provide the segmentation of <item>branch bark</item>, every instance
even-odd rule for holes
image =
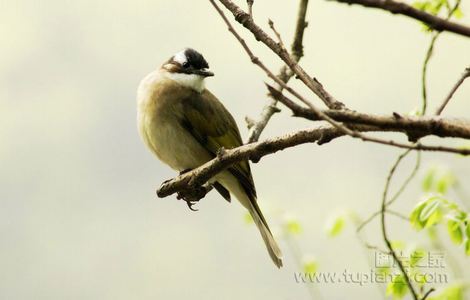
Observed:
[[[415,8],[405,3],[392,0],[334,0],[338,2],[350,4],[358,4],[366,7],[382,9],[390,12],[393,14],[400,14],[420,21],[437,31],[446,31],[451,32],[468,37],[470,37],[470,27],[449,21]]]
[[[470,67],[467,67],[464,72],[458,81],[451,90],[447,97],[445,98],[443,102],[436,111],[435,115],[440,115],[457,90],[465,80],[466,79],[469,77],[470,77]]]
[[[248,13],[244,11],[230,0],[219,0],[233,15],[237,21],[250,31],[258,41],[260,41],[267,46],[283,60],[286,64],[303,83],[313,92],[331,109],[343,109],[345,105],[337,100],[325,90],[320,82],[315,78],[309,75],[300,65],[296,63],[292,56],[278,43],[266,34],[253,20]],[[211,2],[214,6],[215,2],[211,1]]]
[[[304,31],[307,26],[306,15],[308,4],[308,0],[300,0],[294,37],[291,49],[292,56],[295,62],[299,62],[303,54],[303,39]],[[248,141],[250,143],[258,141],[261,134],[271,118],[274,114],[280,111],[277,107],[277,100],[270,98],[263,108],[261,113],[259,119],[251,124]],[[284,65],[281,68],[277,76],[281,80],[286,83],[292,78],[293,72]],[[278,85],[277,90],[282,91],[282,87]]]
[[[428,47],[423,64],[422,71],[422,102],[421,115],[425,115],[427,108],[427,70],[429,62],[433,54],[435,44],[438,38],[442,32],[433,32],[432,36],[431,41]],[[461,0],[457,0],[454,6],[450,10],[447,15],[445,21],[448,21],[459,7]]]
[[[386,209],[387,197],[390,184],[392,178],[398,166],[402,160],[411,150],[408,150],[401,154],[398,158],[390,170],[386,180],[385,186],[382,197],[381,206],[381,224],[382,236],[385,243],[393,258],[397,264],[402,274],[406,284],[414,300],[419,300],[418,294],[415,289],[409,276],[401,260],[393,248],[387,233],[385,218],[386,214]]]
[[[429,135],[435,135],[441,137],[455,137],[459,138],[470,139],[470,121],[464,120],[443,118],[436,116],[429,117],[427,116],[406,116],[395,113],[390,116],[386,116],[367,114],[349,110],[322,110],[323,114],[328,116],[335,121],[342,122],[347,124],[366,125],[376,126],[382,130],[403,132],[407,134],[410,140],[414,140]],[[281,93],[271,86],[267,85],[270,95],[292,110],[294,116],[308,119],[314,121],[322,120],[321,116],[309,108],[299,105]]]
[[[299,131],[279,137],[270,139],[260,142],[248,144],[232,149],[220,151],[216,158],[193,170],[163,183],[157,191],[158,197],[165,197],[177,192],[185,190],[192,190],[202,185],[219,172],[225,169],[236,162],[244,160],[251,160],[256,161],[265,156],[287,148],[293,147],[301,144],[317,142],[319,144],[323,144],[342,136],[347,135],[342,130],[332,126],[327,125],[320,127]],[[428,146],[417,144],[411,149],[429,151],[442,151],[466,155],[470,155],[470,149],[461,149],[437,146]],[[389,129],[366,125],[348,125],[348,128],[359,132],[374,131],[389,131]],[[400,147],[409,149],[406,147]]]

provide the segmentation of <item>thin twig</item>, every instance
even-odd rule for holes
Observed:
[[[464,72],[460,78],[457,82],[453,87],[446,98],[445,98],[443,102],[436,111],[435,115],[440,115],[457,90],[460,86],[465,80],[466,78],[470,77],[470,67],[467,67]]]
[[[281,47],[287,51],[283,42],[282,38],[280,34],[276,29],[274,25],[274,22],[270,19],[269,18],[268,23],[271,29],[276,36],[278,40],[278,42],[280,46]]]
[[[406,188],[411,181],[415,176],[420,166],[421,158],[421,153],[417,151],[417,156],[415,165],[412,171],[405,181],[402,184],[398,190],[391,199],[387,201],[386,205],[387,209],[387,213],[391,211],[387,208],[393,203],[394,203]],[[381,211],[380,209],[372,214],[356,228],[356,232],[360,232],[367,225],[377,216],[380,215]],[[405,156],[409,154],[409,149],[405,155]],[[408,219],[407,217],[404,218]]]
[[[368,224],[377,216],[381,214],[381,210],[378,210],[372,214],[365,220],[356,227],[356,233],[360,233],[365,227]],[[406,216],[398,212],[391,210],[387,208],[386,213],[397,217],[405,221],[409,221],[409,217]]]
[[[436,289],[432,288],[428,290],[424,295],[421,300],[426,300],[432,292],[436,291],[434,290]]]
[[[420,167],[421,163],[421,152],[417,152],[416,162],[414,167],[411,173],[410,174],[400,187],[399,189],[394,195],[387,203],[387,207],[394,203],[406,188],[411,181],[415,176]]]
[[[423,64],[422,71],[422,102],[421,115],[424,115],[426,112],[428,100],[427,99],[427,69],[428,65],[433,53],[435,43],[437,39],[440,35],[442,31],[437,31],[432,34],[431,41],[427,50]],[[459,8],[461,0],[457,0],[453,8],[449,10],[448,14],[445,20],[447,21],[451,18],[455,11]]]
[[[385,220],[386,210],[387,197],[390,184],[392,178],[398,166],[402,160],[410,151],[406,151],[400,155],[392,167],[388,175],[382,197],[381,208],[381,220],[382,236],[385,243],[393,258],[397,264],[411,293],[414,300],[419,300],[418,295],[414,288],[412,283],[407,272],[406,271],[402,262],[398,256],[393,248],[388,236],[386,228],[386,224]]]
[[[254,0],[247,0],[248,11],[251,18],[253,18],[253,14],[252,10],[253,8]]]
[[[401,14],[420,21],[424,23],[432,29],[439,31],[446,31],[451,32],[465,36],[470,38],[470,27],[452,22],[413,7],[405,3],[392,0],[335,0],[338,2],[350,4],[358,4],[367,7],[376,8],[388,11],[394,14]]]
[[[256,24],[248,14],[230,0],[219,0],[233,15],[237,21],[250,31],[258,41],[260,41],[268,47],[284,61],[287,65],[304,84],[313,92],[331,109],[340,109],[344,108],[344,104],[337,100],[325,90],[320,82],[315,78],[309,75],[295,60],[292,56]],[[240,42],[243,41],[238,35],[230,24],[230,23],[218,6],[217,10],[229,28],[232,33],[236,34],[237,38]],[[209,0],[214,6],[216,5],[214,0]],[[278,80],[271,78],[278,83]],[[248,49],[247,53],[252,53]],[[255,62],[252,56],[252,61]],[[246,50],[246,43],[244,47]],[[286,89],[285,84],[284,87]]]
[[[422,105],[420,113],[421,115],[425,115],[427,107],[427,67],[433,52],[435,42],[440,34],[440,32],[434,32],[436,33],[432,33],[432,36],[431,41],[428,47],[422,67],[422,75],[421,73],[422,80],[421,84],[422,88],[421,87],[422,93]]]
[[[308,4],[308,0],[300,0],[299,5],[294,37],[291,49],[291,53],[294,61],[299,62],[303,54],[303,39],[304,31],[307,26],[306,15]],[[250,143],[258,141],[262,132],[267,125],[271,118],[276,113],[281,111],[277,106],[277,100],[270,98],[263,108],[257,121],[252,122],[249,133],[248,142]],[[277,76],[281,80],[286,83],[291,79],[294,73],[284,65],[281,68]],[[280,91],[282,91],[282,87],[278,85],[276,88]]]

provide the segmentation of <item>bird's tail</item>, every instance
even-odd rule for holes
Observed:
[[[254,201],[250,201],[250,206],[248,209],[256,225],[259,230],[267,249],[270,256],[275,265],[279,268],[283,266],[282,259],[282,253],[273,236],[263,215],[255,199]]]
[[[249,212],[256,225],[260,232],[269,254],[275,265],[279,268],[282,266],[282,255],[281,251],[273,237],[271,232],[265,219],[257,203],[257,199],[254,195],[250,197],[243,188],[236,177],[227,172],[221,172],[218,176],[217,181],[220,181],[224,187],[228,189],[240,202]]]

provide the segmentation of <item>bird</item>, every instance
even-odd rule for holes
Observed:
[[[144,143],[159,160],[178,172],[183,173],[198,167],[216,157],[219,149],[231,149],[243,145],[239,129],[234,118],[221,102],[205,86],[205,79],[214,75],[202,54],[191,48],[184,48],[142,79],[137,90],[137,124],[139,133]],[[232,195],[248,210],[261,235],[271,259],[278,268],[282,267],[282,253],[257,202],[257,195],[250,166],[248,161],[240,161],[214,176],[209,182],[229,203]]]

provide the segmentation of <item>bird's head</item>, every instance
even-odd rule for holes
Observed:
[[[207,62],[201,54],[195,50],[190,48],[186,48],[172,56],[169,60],[164,63],[161,68],[166,73],[168,77],[183,85],[190,87],[200,92],[204,89],[203,80],[207,77],[214,76],[214,73],[208,70],[209,66]]]
[[[168,60],[162,67],[167,71],[171,73],[175,73],[191,75],[197,75],[203,77],[215,76],[213,75],[215,74],[208,70],[209,66],[207,62],[201,54],[195,50],[191,48],[186,48],[181,51],[177,53]]]

